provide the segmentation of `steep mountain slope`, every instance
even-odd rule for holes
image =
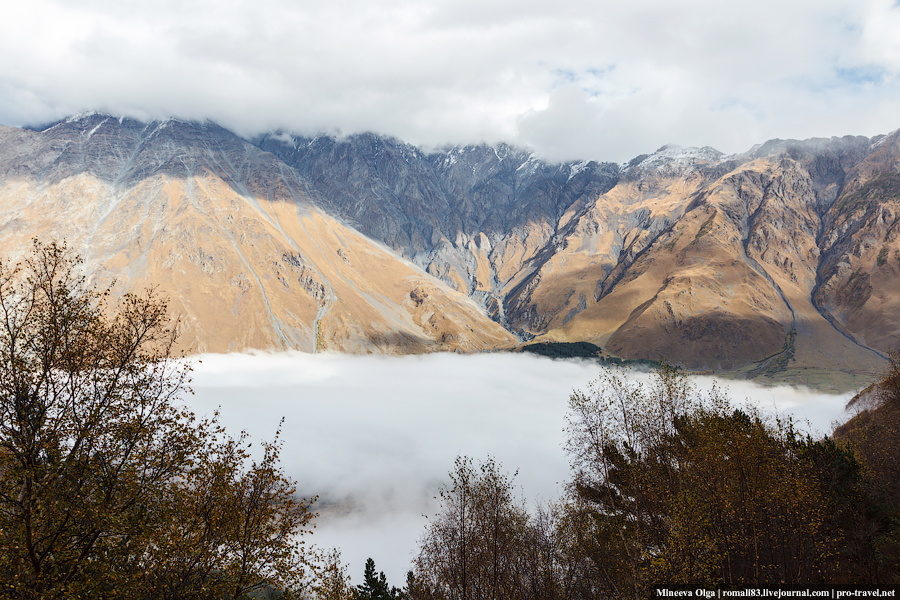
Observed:
[[[184,318],[184,346],[196,351],[221,351],[257,348],[333,349],[355,352],[420,352],[435,349],[484,350],[513,342],[513,337],[485,316],[474,303],[330,216],[308,201],[306,183],[280,161],[218,126],[172,120],[147,124],[95,114],[70,119],[40,133],[3,127],[0,134],[0,239],[7,254],[22,254],[33,236],[64,238],[85,257],[88,270],[101,285],[118,278],[118,292],[152,286],[171,298],[171,307]]]
[[[898,142],[896,134],[874,145],[865,138],[772,144],[753,154],[693,167],[673,180],[672,172],[639,165],[626,171],[619,185],[596,203],[600,207],[639,197],[639,188],[667,192],[672,186],[695,180],[695,189],[681,188],[674,203],[683,212],[663,228],[642,227],[647,241],[639,244],[633,263],[627,253],[619,263],[620,273],[597,279],[599,291],[569,323],[551,323],[541,333],[552,339],[593,341],[620,355],[638,358],[669,357],[696,368],[748,368],[752,374],[782,375],[790,369],[794,383],[814,380],[825,371],[836,368],[866,376],[880,368],[885,350],[900,341],[900,311],[895,299],[900,286],[895,263],[886,259],[896,246],[897,194],[892,195],[877,182],[893,180],[885,171],[885,159],[872,167],[865,166]],[[529,299],[557,293],[550,285],[546,292],[537,283]],[[520,311],[525,315],[542,313],[540,306]],[[557,261],[564,261],[569,250],[561,249]],[[596,221],[589,221],[582,227],[596,227]]]
[[[623,165],[591,162],[549,164],[524,151],[504,145],[456,147],[427,152],[371,133],[341,138],[270,134],[248,142],[217,126],[172,120],[147,124],[95,114],[72,118],[39,132],[0,128],[0,239],[9,253],[22,252],[34,234],[64,236],[83,254],[98,281],[120,278],[122,290],[152,284],[171,296],[196,351],[259,348],[336,349],[350,351],[418,352],[439,349],[470,351],[507,347],[524,340],[589,341],[625,358],[665,358],[699,369],[723,369],[795,382],[815,381],[836,368],[865,377],[881,368],[884,353],[900,340],[900,135],[768,142],[743,155],[725,156],[710,148],[665,147]]]
[[[764,360],[757,368],[775,370],[790,362],[794,367],[841,364],[842,368],[865,371],[878,367],[879,355],[850,341],[828,324],[812,303],[819,261],[817,242],[822,223],[813,182],[798,162],[782,156],[757,159],[741,164],[689,195],[683,215],[652,241],[607,294],[599,294],[596,305],[568,326],[567,334],[588,328],[600,334],[593,338],[616,353],[638,357],[676,356],[690,366],[731,369]]]
[[[490,314],[523,339],[588,340],[626,358],[668,358],[697,368],[742,369],[771,376],[840,365],[848,371],[867,374],[881,367],[883,353],[900,337],[896,266],[888,259],[896,232],[893,181],[896,135],[875,140],[848,137],[803,142],[774,140],[744,155],[726,157],[714,150],[667,147],[623,165],[588,163],[548,165],[527,154],[504,146],[455,148],[429,154],[392,140],[365,134],[341,140],[274,135],[256,140],[307,177],[317,201],[483,304]]]
[[[813,298],[819,308],[840,330],[860,343],[884,351],[897,345],[900,332],[895,318],[900,311],[900,133],[895,133],[873,144],[873,150],[849,170],[843,191],[824,217],[824,231],[820,241],[822,259]]]
[[[364,233],[384,243],[450,285],[480,302],[497,321],[505,323],[502,299],[509,294],[519,280],[533,269],[532,265],[541,250],[551,243],[562,219],[577,214],[616,183],[619,166],[592,162],[550,165],[525,152],[504,145],[456,147],[429,154],[403,143],[369,134],[352,136],[340,141],[326,136],[310,139],[282,134],[265,136],[254,141],[289,164],[311,183],[313,196],[324,207],[346,219]]]

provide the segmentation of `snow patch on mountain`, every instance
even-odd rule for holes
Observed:
[[[629,167],[644,170],[667,171],[671,170],[683,173],[692,170],[702,164],[716,163],[722,160],[725,155],[721,152],[708,146],[700,147],[683,147],[676,145],[665,145],[636,165]]]
[[[89,131],[86,135],[83,134],[86,140],[89,140],[100,127],[108,121],[109,121],[110,117],[107,117]]]
[[[575,177],[587,167],[590,161],[585,160],[569,164],[570,170],[567,181],[568,181]]]
[[[882,135],[876,136],[872,138],[872,142],[869,148],[873,149],[877,148],[881,146],[889,139],[893,138],[900,130],[900,129],[896,129],[886,135]]]
[[[86,111],[69,117],[64,120],[64,123],[75,123],[82,120],[87,119],[94,116],[106,116],[99,112],[95,111]]]
[[[534,153],[530,153],[528,157],[517,169],[517,171],[525,170],[526,173],[530,173],[534,172],[541,166],[542,162]]]

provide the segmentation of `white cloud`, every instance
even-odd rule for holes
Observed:
[[[221,406],[221,420],[233,434],[244,428],[255,439],[271,439],[284,416],[282,464],[305,495],[320,494],[326,505],[311,542],[324,547],[340,547],[352,577],[359,583],[365,560],[371,556],[393,585],[402,585],[420,534],[438,506],[434,498],[458,454],[481,460],[493,455],[509,473],[519,470],[515,482],[529,504],[556,499],[571,473],[562,447],[568,398],[573,389],[583,389],[600,373],[596,364],[579,361],[554,361],[527,355],[499,354],[464,356],[443,354],[418,357],[393,357],[258,353],[254,355],[202,355],[194,371],[195,396],[187,399],[198,413],[208,415]],[[829,431],[831,422],[840,418],[849,395],[831,396],[793,388],[767,388],[744,382],[728,382],[728,393],[737,402],[747,399],[764,410],[790,411],[821,433]],[[711,386],[710,378],[697,378],[699,388]]]
[[[893,0],[879,0],[868,4],[862,25],[862,34],[861,47],[855,51],[857,55],[853,57],[874,65],[883,65],[894,71],[900,67],[900,11]]]
[[[486,140],[529,144],[549,158],[591,158],[622,161],[666,143],[715,146],[726,152],[741,151],[767,138],[883,133],[896,128],[900,42],[896,33],[900,10],[889,0],[764,1],[728,4],[711,0],[619,2],[475,0],[462,1],[362,0],[295,2],[264,0],[134,2],[37,0],[6,7],[0,27],[0,122],[15,125],[39,122],[90,109],[151,117],[210,118],[245,135],[278,127],[304,132],[373,130],[425,145]]]

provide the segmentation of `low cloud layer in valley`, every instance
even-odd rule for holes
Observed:
[[[585,361],[558,361],[526,355],[506,354],[397,357],[257,353],[253,354],[203,355],[194,364],[191,405],[198,414],[210,415],[219,408],[221,421],[232,434],[244,429],[256,440],[271,440],[284,416],[282,465],[304,495],[319,494],[319,518],[311,541],[321,547],[339,547],[355,582],[360,583],[365,559],[371,555],[392,584],[401,586],[423,528],[439,506],[434,498],[458,455],[467,455],[478,461],[493,455],[509,473],[519,470],[515,482],[528,506],[558,498],[570,473],[563,447],[567,401],[573,389],[583,389],[600,374],[598,364]],[[852,394],[828,395],[790,387],[768,388],[748,382],[723,382],[732,401],[752,403],[767,412],[789,412],[819,435],[830,431],[832,422],[843,418],[844,405]],[[694,380],[699,389],[707,389],[714,379],[699,377]]]

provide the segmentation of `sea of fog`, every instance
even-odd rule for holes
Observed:
[[[492,455],[510,475],[518,470],[514,483],[528,506],[557,499],[571,473],[563,447],[567,401],[573,389],[583,389],[600,374],[596,362],[550,359],[529,355],[504,353],[480,355],[435,354],[411,357],[359,356],[291,353],[200,355],[193,363],[193,394],[187,400],[198,414],[209,416],[218,409],[221,421],[233,435],[245,429],[254,440],[272,440],[282,418],[282,466],[304,496],[319,495],[319,515],[313,535],[304,538],[322,548],[339,548],[354,583],[361,583],[365,558],[372,557],[392,585],[402,586],[429,516],[439,511],[436,496],[458,454],[472,457],[476,462]],[[834,422],[844,418],[844,407],[852,394],[828,395],[791,387],[766,387],[734,381],[721,383],[734,403],[748,402],[770,413],[791,414],[815,435],[829,433]],[[712,378],[695,377],[695,385],[703,390],[713,384]]]

